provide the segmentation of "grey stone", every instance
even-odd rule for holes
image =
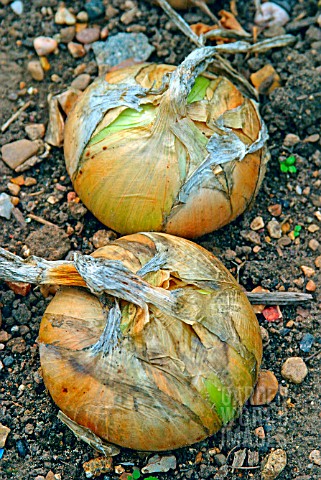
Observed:
[[[92,44],[97,63],[99,66],[103,65],[110,68],[119,64],[131,58],[138,62],[142,62],[147,60],[155,48],[149,44],[147,36],[142,33],[119,33],[108,38],[105,42],[99,41]]]

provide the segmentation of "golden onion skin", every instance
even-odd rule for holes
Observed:
[[[144,317],[142,309],[123,301],[120,305],[122,314],[121,325],[122,335],[117,346],[108,352],[93,352],[92,347],[101,337],[106,321],[100,300],[83,288],[63,287],[49,304],[41,323],[39,335],[40,357],[44,381],[54,401],[65,414],[80,425],[92,430],[95,434],[113,444],[144,451],[161,451],[178,448],[201,440],[214,433],[239,413],[241,408],[250,395],[257,378],[262,356],[262,343],[257,319],[245,295],[229,272],[212,254],[189,241],[163,234],[130,235],[96,251],[93,257],[119,260],[135,273],[156,255],[162,246],[167,248],[167,265],[172,264],[174,270],[160,270],[146,274],[144,279],[161,290],[174,293],[179,289],[184,292],[185,321],[164,313],[161,308],[148,304],[149,318]]]
[[[82,150],[79,159],[76,145],[80,122],[85,123],[91,100],[94,95],[95,86],[91,84],[68,117],[65,130],[65,157],[67,170],[72,179],[75,190],[88,209],[105,225],[122,234],[128,234],[140,231],[160,231],[188,238],[195,238],[220,228],[232,221],[251,205],[262,181],[265,172],[266,152],[263,147],[245,155],[241,162],[237,159],[217,166],[203,179],[200,185],[182,199],[182,193],[187,184],[193,170],[199,169],[207,154],[205,144],[218,128],[214,123],[222,119],[229,128],[245,145],[249,146],[258,141],[262,128],[262,124],[255,102],[243,96],[227,78],[205,73],[203,78],[208,78],[209,84],[204,99],[187,104],[184,118],[192,132],[187,135],[188,146],[174,130],[182,119],[171,112],[171,99],[166,97],[167,91],[162,95],[149,93],[143,100],[144,115],[148,118],[144,124],[108,134],[98,141],[100,130],[117,124],[122,113],[127,114],[126,106],[109,109],[98,125],[89,142]],[[137,85],[147,89],[161,87],[164,75],[174,71],[175,67],[165,65],[145,64],[108,73],[105,78],[111,85],[120,84],[135,79]],[[192,138],[198,137],[200,153],[196,159]]]

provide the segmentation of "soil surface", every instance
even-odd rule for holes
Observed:
[[[176,458],[176,468],[164,473],[153,473],[158,478],[196,479],[217,478],[261,478],[261,463],[274,448],[284,449],[288,463],[278,479],[321,479],[321,467],[308,456],[312,451],[320,448],[321,414],[320,360],[321,338],[320,320],[321,310],[320,230],[321,224],[321,144],[320,140],[321,58],[321,32],[317,22],[317,1],[299,0],[295,6],[290,23],[276,31],[266,30],[260,34],[260,39],[280,33],[292,33],[296,38],[294,45],[256,56],[237,55],[229,60],[247,78],[266,64],[272,64],[281,79],[281,87],[268,94],[260,94],[261,112],[270,133],[269,146],[271,157],[263,185],[252,209],[218,232],[200,238],[197,242],[217,255],[248,292],[258,285],[271,290],[304,292],[312,289],[313,301],[297,306],[281,307],[283,319],[268,322],[262,314],[258,315],[260,325],[266,329],[263,367],[274,372],[280,384],[280,391],[270,404],[261,406],[246,405],[240,417],[217,434],[198,444],[168,453]],[[15,293],[6,283],[0,283],[0,369],[0,422],[10,429],[0,464],[0,478],[5,479],[85,479],[83,463],[97,456],[92,448],[77,439],[57,417],[58,410],[46,390],[42,380],[37,343],[39,324],[52,295],[46,298],[36,286],[25,296]],[[28,100],[31,105],[1,134],[1,146],[26,137],[25,126],[31,123],[48,123],[47,95],[65,90],[80,72],[89,74],[93,80],[98,71],[93,52],[90,48],[83,58],[73,59],[64,43],[59,43],[59,52],[48,56],[50,67],[42,81],[33,80],[27,70],[28,62],[38,59],[33,47],[34,38],[42,35],[54,37],[64,27],[53,22],[58,0],[23,0],[24,11],[21,16],[14,13],[8,1],[0,0],[0,63],[1,125]],[[36,254],[52,258],[65,258],[75,251],[90,253],[94,250],[93,237],[98,230],[108,230],[83,208],[69,201],[73,189],[65,168],[62,149],[52,148],[48,156],[22,174],[25,182],[17,194],[8,191],[8,182],[19,175],[0,160],[0,191],[19,198],[10,220],[0,218],[0,246],[20,255]],[[161,10],[147,2],[132,0],[112,0],[109,16],[90,21],[90,25],[107,26],[110,36],[122,31],[144,31],[155,50],[149,60],[177,64],[195,47],[171,23]],[[146,465],[151,454],[122,449],[115,458],[111,472],[100,475],[100,479],[117,479],[122,472],[120,465],[129,473]],[[280,369],[288,357],[302,357],[308,368],[308,376],[298,385],[283,380]],[[253,2],[236,0],[239,21],[245,29],[252,30],[254,13]],[[188,23],[212,23],[196,8],[182,14]],[[295,155],[297,173],[280,171],[280,160]],[[272,238],[267,226],[273,217],[282,227],[282,238]],[[236,453],[244,449],[247,456],[242,469],[231,469]],[[261,215],[265,225],[253,236],[251,221]],[[76,14],[84,9],[84,1],[65,2]],[[229,2],[217,1],[211,8],[217,14],[222,7],[229,8]],[[308,333],[312,335],[313,345],[305,348],[301,343]],[[55,225],[44,225],[31,218],[30,213]],[[311,267],[315,272],[309,277],[305,275],[300,266]],[[262,426],[264,434],[259,438],[254,431]],[[249,469],[249,456],[256,458]],[[135,14],[122,16],[135,8]]]

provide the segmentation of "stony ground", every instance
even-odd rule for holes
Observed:
[[[281,87],[268,94],[266,87],[260,96],[261,111],[270,133],[269,145],[271,157],[265,180],[253,209],[220,231],[200,238],[197,242],[217,255],[248,291],[258,286],[273,290],[311,292],[314,301],[294,307],[281,307],[282,318],[270,322],[261,314],[257,314],[264,333],[264,354],[263,367],[274,372],[279,382],[279,392],[273,402],[263,406],[246,405],[240,418],[216,435],[199,444],[166,454],[173,468],[166,473],[154,473],[159,478],[169,479],[242,478],[260,479],[261,463],[275,447],[287,453],[287,465],[279,476],[280,480],[319,479],[321,475],[320,454],[310,452],[320,449],[321,410],[320,398],[321,301],[320,278],[321,171],[320,110],[321,86],[321,30],[317,24],[317,1],[299,0],[292,14],[292,18],[285,28],[264,31],[260,38],[287,32],[297,36],[294,46],[257,56],[236,55],[231,61],[246,78],[267,64],[272,64],[281,79]],[[57,418],[57,409],[46,392],[41,376],[37,342],[39,324],[51,293],[33,287],[25,297],[0,283],[0,399],[0,423],[10,429],[0,464],[0,476],[4,479],[85,479],[83,463],[97,455],[90,447],[78,440]],[[59,43],[59,52],[48,56],[47,70],[42,80],[35,81],[28,70],[37,75],[30,62],[38,59],[33,47],[33,38],[44,35],[54,38],[60,31],[60,39],[65,42],[75,35],[71,28],[53,22],[59,3],[55,0],[23,0],[24,12],[19,16],[7,0],[0,0],[0,63],[1,125],[26,102],[31,102],[1,136],[1,146],[28,137],[26,125],[48,123],[47,95],[65,90],[74,80],[88,82],[97,76],[97,67],[92,50],[87,46],[82,58],[73,58],[66,43]],[[65,258],[73,251],[92,253],[105,228],[82,206],[73,202],[72,186],[65,169],[62,150],[53,147],[41,162],[19,174],[0,161],[0,192],[12,196],[15,207],[9,220],[0,217],[0,246],[22,255],[35,254],[55,258]],[[144,32],[155,49],[150,59],[161,62],[178,63],[194,48],[159,9],[146,2],[133,0],[112,0],[103,16],[88,22],[110,36],[120,32]],[[122,450],[110,472],[98,478],[115,479],[148,465],[150,454]],[[304,360],[309,372],[301,384],[294,384],[281,377],[281,369],[286,359],[298,356]],[[254,12],[252,2],[236,0],[240,23],[251,32]],[[189,24],[209,20],[199,10],[193,9],[183,16]],[[297,172],[281,172],[280,161],[293,155]],[[84,1],[67,2],[75,14],[84,10]],[[244,449],[246,456],[241,470],[231,467]],[[228,2],[217,2],[212,10],[217,13],[222,6],[228,7]],[[264,223],[256,232],[253,219]],[[276,230],[281,229],[281,235],[273,235],[272,218]],[[23,179],[15,180],[21,174]]]

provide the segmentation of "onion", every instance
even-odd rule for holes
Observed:
[[[145,231],[161,231],[189,238],[194,238],[222,227],[237,217],[252,203],[264,175],[266,158],[264,146],[267,138],[266,129],[259,115],[256,102],[244,96],[227,78],[211,73],[208,68],[220,47],[226,50],[245,51],[241,41],[227,46],[197,48],[178,68],[168,65],[142,64],[109,73],[89,86],[70,114],[66,123],[64,148],[67,169],[77,193],[85,205],[102,223],[123,234]]]
[[[0,279],[46,284],[58,284],[63,286],[48,306],[41,323],[38,341],[44,382],[54,401],[67,417],[67,423],[76,425],[76,431],[90,432],[90,440],[83,432],[80,436],[95,445],[102,443],[93,440],[93,434],[110,443],[139,450],[159,451],[173,449],[199,441],[212,434],[237,415],[255,386],[262,355],[262,343],[257,319],[244,293],[229,272],[212,254],[190,241],[160,233],[143,233],[124,237],[98,250],[91,256],[76,254],[73,261],[48,261],[35,257],[24,260],[0,248]]]

